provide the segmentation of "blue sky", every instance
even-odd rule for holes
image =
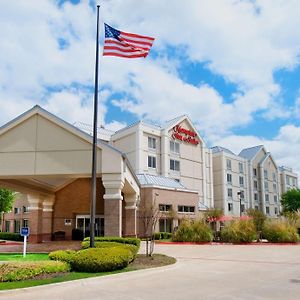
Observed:
[[[281,1],[277,0],[223,0],[190,0],[186,6],[180,0],[173,0],[171,6],[168,0],[102,0],[100,12],[100,23],[105,22],[120,30],[152,36],[156,39],[147,59],[124,59],[113,57],[100,57],[100,94],[99,119],[101,124],[115,131],[142,118],[158,124],[182,114],[187,114],[202,135],[208,146],[219,145],[227,147],[238,154],[242,148],[263,144],[272,153],[279,165],[287,165],[300,172],[300,32],[300,2],[296,0]],[[1,125],[37,104],[71,123],[78,121],[92,124],[94,68],[95,54],[95,1],[74,1],[20,0],[16,3],[8,0],[1,0],[0,5],[0,99],[1,103],[0,118]],[[101,48],[103,39],[103,27],[101,27]]]

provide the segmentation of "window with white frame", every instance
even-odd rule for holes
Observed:
[[[277,184],[275,183],[273,183],[273,192],[276,193],[277,191]]]
[[[180,171],[180,162],[177,160],[170,159],[170,170],[176,171]]]
[[[239,184],[242,188],[244,185],[244,177],[243,176],[239,176]]]
[[[156,138],[152,137],[148,137],[148,148],[151,149],[155,150],[156,148]]]
[[[231,164],[231,160],[230,159],[226,159],[226,162],[227,170],[231,170],[232,168]]]
[[[275,206],[274,211],[275,215],[278,215],[278,208],[276,207]]]
[[[21,223],[20,225],[20,220],[14,220],[14,233],[20,233]]]
[[[29,220],[27,219],[23,219],[23,226],[21,227],[29,227]]]
[[[195,213],[195,206],[190,206],[178,205],[178,212],[185,213]]]
[[[264,181],[264,187],[267,192],[269,189],[268,181]]]
[[[179,154],[180,152],[180,145],[179,143],[174,141],[170,141],[170,152],[172,153]]]
[[[243,163],[239,162],[239,173],[244,173],[243,167]]]
[[[277,203],[278,202],[278,198],[277,195],[274,195],[274,203]]]
[[[20,208],[16,207],[14,209],[14,214],[19,214],[20,212]]]
[[[270,207],[268,206],[266,206],[266,214],[269,215],[270,213]]]
[[[257,169],[255,168],[253,168],[253,176],[256,177],[257,175]]]
[[[227,183],[232,184],[232,175],[228,173],[227,174]]]
[[[23,206],[23,213],[25,213],[29,212],[29,210],[27,206]],[[25,227],[25,226],[24,225],[24,227]]]
[[[166,212],[171,211],[172,207],[172,205],[168,204],[159,204],[159,211],[162,212]]]
[[[264,178],[267,179],[268,177],[268,171],[266,170],[264,170]]]
[[[156,169],[156,157],[152,156],[148,156],[148,168],[152,168]]]
[[[258,187],[258,183],[257,180],[254,180],[253,183],[254,188],[256,191]]]
[[[269,194],[265,194],[265,202],[269,202]]]
[[[289,186],[290,182],[290,178],[287,174],[286,176],[286,182]]]
[[[233,193],[232,188],[228,188],[227,191],[227,196],[230,198],[232,198]]]
[[[272,173],[273,181],[277,181],[277,177],[275,172]]]

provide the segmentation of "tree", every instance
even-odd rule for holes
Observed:
[[[300,210],[300,189],[291,189],[283,194],[282,196],[281,205],[282,203],[283,212],[284,214],[288,212],[295,212],[298,210]]]
[[[247,215],[252,218],[254,224],[256,229],[257,235],[257,241],[259,241],[261,237],[262,232],[264,224],[267,218],[265,214],[261,211],[254,209],[248,209],[247,211]]]
[[[15,197],[15,193],[10,190],[6,189],[0,189],[0,220],[2,220],[3,213],[8,212],[12,209],[13,204]]]

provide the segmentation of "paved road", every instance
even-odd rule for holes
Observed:
[[[176,257],[178,262],[171,266],[113,275],[104,277],[87,279],[14,291],[0,292],[0,299],[8,300],[13,299],[31,300],[42,299],[80,300],[87,299],[124,300],[147,299],[151,300],[204,299],[220,299],[224,300],[235,299],[274,299],[295,300],[300,299],[300,246],[259,246],[201,245],[197,246],[185,245],[156,245],[156,252],[163,253]]]

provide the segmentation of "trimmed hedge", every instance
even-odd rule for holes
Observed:
[[[155,240],[170,239],[172,238],[172,233],[166,232],[158,232],[154,234],[154,236]]]
[[[262,233],[265,239],[266,238],[269,242],[278,243],[295,243],[299,241],[299,236],[295,227],[284,221],[278,221],[273,220],[268,222],[264,224]]]
[[[139,250],[140,246],[140,239],[136,238],[132,238],[114,237],[95,237],[95,242],[114,242],[124,244],[130,244],[134,245],[138,247]],[[87,249],[86,244],[87,241],[89,246],[90,238],[91,237],[87,237],[83,240],[82,245],[82,247]]]
[[[226,224],[224,228],[221,231],[221,241],[225,242],[238,243],[249,243],[256,239],[257,238],[255,225],[254,224],[252,220],[235,220]]]
[[[19,241],[23,241],[24,238],[21,235],[17,233],[1,232],[0,233],[0,239],[7,240]]]
[[[0,265],[0,282],[16,281],[20,281],[30,279],[38,275],[43,274],[55,273],[66,272],[70,272],[70,267],[67,263],[59,261],[41,261],[37,262],[17,262],[19,263],[13,262],[5,263]]]
[[[186,220],[182,221],[176,232],[172,235],[172,240],[176,242],[210,242],[213,240],[213,236],[212,231],[208,225],[204,220],[200,220],[192,222],[187,221],[189,220]]]
[[[56,260],[60,260],[69,263],[73,271],[86,272],[96,272],[111,271],[124,268],[134,259],[135,255],[133,252],[133,247],[138,248],[133,245],[123,245],[117,244],[117,246],[110,247],[92,248],[85,249],[77,251],[78,252],[68,250],[66,251],[61,250],[52,252],[49,255],[50,259]]]

